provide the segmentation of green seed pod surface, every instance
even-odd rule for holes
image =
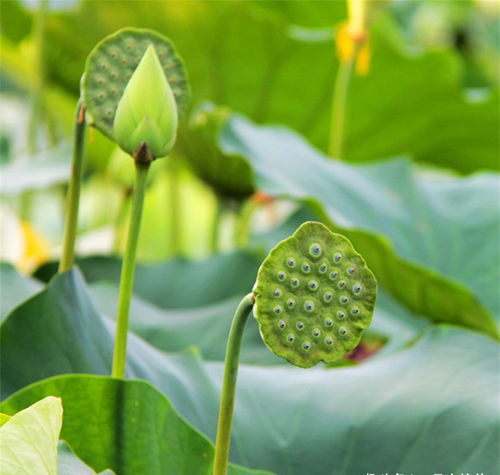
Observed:
[[[377,287],[376,280],[361,255],[357,253],[348,239],[341,235],[333,233],[323,224],[316,222],[306,222],[300,226],[292,236],[278,244],[270,253],[260,267],[254,289],[255,300],[254,315],[258,322],[261,335],[265,343],[271,351],[299,367],[308,368],[320,362],[333,363],[357,346],[364,330],[370,325],[376,299]]]
[[[85,71],[81,81],[82,94],[90,124],[94,126],[114,141],[113,126],[117,107],[127,85],[148,47],[153,45],[161,65],[175,98],[179,120],[185,110],[189,99],[189,87],[183,62],[169,39],[151,29],[124,28],[105,38],[92,50],[87,59]]]

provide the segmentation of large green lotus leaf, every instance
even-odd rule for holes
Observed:
[[[0,262],[0,277],[1,287],[0,310],[0,321],[16,306],[42,289],[42,285],[36,280],[26,276],[19,274],[13,266],[4,262]]]
[[[59,434],[61,430],[63,410],[60,399],[47,394],[39,398],[34,398],[29,404],[11,411],[5,410],[1,412],[12,416],[0,429],[0,445],[2,449],[0,456],[0,473],[5,474],[56,475],[57,471],[57,447]]]
[[[136,272],[134,293],[159,307],[168,308],[193,308],[217,303],[235,295],[242,296],[250,290],[254,282],[260,262],[252,252],[242,251],[236,251],[226,254],[221,254],[202,260],[192,260],[185,258],[176,258],[156,264],[140,264],[136,266]],[[113,257],[97,256],[79,259],[77,262],[88,283],[106,281],[118,284],[120,278],[121,260]],[[50,263],[42,267],[37,271],[36,276],[47,282],[57,270],[57,263]]]
[[[75,269],[54,277],[45,289],[16,308],[4,321],[0,328],[0,373],[1,377],[0,394],[2,399],[27,385],[51,376],[70,373],[90,373],[109,376],[111,368],[115,327],[114,322],[100,316],[89,297],[87,289],[79,271]],[[199,428],[209,435],[215,427],[217,416],[217,392],[207,390],[208,377],[198,363],[196,352],[192,351],[167,357],[130,332],[128,344],[127,377],[144,379],[151,382],[174,401],[181,402],[182,408],[177,407],[183,416],[200,421]],[[205,406],[201,406],[196,396],[203,393]],[[207,406],[211,407],[210,411],[205,410]]]
[[[496,415],[498,375],[498,344],[479,334],[451,327],[438,327],[431,330],[413,346],[357,366],[338,369],[315,368],[307,370],[291,367],[241,366],[235,416],[232,460],[245,465],[273,470],[281,474],[315,474],[334,473],[344,475],[387,470],[429,474],[438,465],[442,471],[474,471],[479,465],[486,472],[497,473],[498,419]],[[43,378],[73,370],[106,374],[111,364],[111,326],[103,322],[86,296],[84,285],[75,270],[56,277],[45,290],[11,314],[3,325],[0,336],[2,389],[5,395]],[[130,333],[128,376],[146,379],[156,385],[172,402],[177,411],[212,439],[215,433],[218,395],[223,367],[221,363],[204,364],[192,352],[177,355],[160,353]],[[99,365],[89,355],[98,352],[104,364]],[[77,345],[79,339],[88,344]]]
[[[255,170],[258,188],[271,195],[297,199],[309,203],[317,215],[348,237],[362,254],[382,285],[415,312],[431,316],[434,320],[461,324],[496,335],[496,328],[492,315],[498,316],[500,310],[497,289],[500,267],[491,263],[499,263],[499,233],[497,200],[498,176],[492,173],[477,174],[468,178],[450,177],[446,175],[422,175],[405,160],[393,160],[370,165],[356,166],[329,160],[310,146],[299,136],[284,128],[256,126],[240,116],[233,116],[221,135],[221,147],[247,156]]]
[[[121,474],[161,474],[210,475],[214,449],[209,440],[180,417],[166,397],[148,383],[141,381],[129,381],[93,376],[70,375],[52,378],[29,387],[2,403],[1,410],[8,414],[21,410],[42,397],[53,395],[61,398],[64,406],[64,420],[61,435],[87,464],[96,470],[103,470],[108,467]],[[257,472],[233,466],[228,473],[236,475],[251,474]]]
[[[220,361],[224,360],[228,330],[235,311],[243,295],[229,298],[217,303],[194,308],[172,309],[163,309],[135,295],[132,300],[130,314],[130,329],[149,343],[162,351],[175,352],[194,346],[199,350],[203,359]],[[261,341],[256,322],[251,319],[244,335],[241,356],[241,361],[252,364],[281,364],[282,360],[269,351]],[[112,319],[116,318],[116,304],[118,296],[118,287],[110,283],[101,282],[90,285],[90,292],[92,300],[100,314]],[[250,285],[248,291],[252,290]]]

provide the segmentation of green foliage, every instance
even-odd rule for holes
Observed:
[[[230,116],[230,111],[226,108],[205,104],[192,114],[188,128],[180,137],[180,146],[184,155],[198,176],[215,190],[217,194],[225,198],[245,199],[255,191],[253,171],[248,162],[243,156],[236,154],[225,154],[218,145],[219,137],[222,130]]]
[[[217,255],[201,260],[192,260],[180,257],[159,263],[149,264],[138,264],[136,270],[136,278],[134,284],[134,294],[162,308],[176,309],[200,307],[219,303],[229,297],[241,296],[247,292],[253,285],[260,261],[252,252],[246,250]],[[118,258],[106,256],[97,256],[79,259],[77,263],[88,283],[105,281],[118,284],[119,280],[121,262]],[[40,268],[36,273],[36,277],[46,282],[54,275],[57,268],[57,263],[50,263]],[[220,275],[224,275],[224,280],[216,280]],[[12,271],[12,279],[16,275]]]
[[[253,288],[257,271],[255,318],[248,321],[243,340],[230,461],[286,475],[380,473],[499,473],[498,367],[500,250],[498,187],[499,124],[497,10],[485,2],[369,2],[368,75],[354,71],[347,87],[343,161],[335,161],[313,147],[325,150],[331,128],[331,100],[338,67],[335,39],[346,13],[346,1],[280,1],[100,2],[82,0],[72,7],[51,2],[44,23],[34,9],[17,0],[3,0],[1,17],[0,77],[7,129],[2,135],[2,206],[9,215],[28,208],[19,197],[28,192],[33,198],[32,223],[49,243],[51,257],[59,258],[59,199],[69,173],[68,144],[81,83],[98,133],[88,140],[78,244],[82,253],[113,240],[120,255],[127,221],[114,215],[121,195],[120,216],[127,214],[133,164],[116,153],[110,164],[115,109],[146,48],[152,43],[161,56],[162,72],[176,89],[178,104],[186,113],[172,157],[149,179],[138,258],[156,262],[137,266],[128,337],[127,381],[110,379],[121,259],[111,255],[80,257],[77,268],[53,277],[57,263],[46,264],[32,277],[18,274],[11,265],[0,264],[0,395],[0,433],[16,425],[14,413],[45,397],[62,396],[65,409],[61,442],[54,431],[41,433],[39,421],[21,426],[22,442],[10,445],[32,459],[48,456],[50,464],[36,463],[30,473],[86,474],[105,473],[210,473],[220,391],[227,335],[235,305]],[[215,203],[240,202],[224,213],[218,241],[223,252],[198,261],[183,257],[157,262],[172,255],[206,256],[210,248]],[[43,153],[25,154],[24,114],[30,101],[46,114],[29,135]],[[368,291],[360,322],[350,325],[352,302],[357,284]],[[285,353],[278,326],[294,327],[296,350]],[[326,310],[332,307],[332,352],[316,351],[327,339]],[[309,220],[319,221],[320,238],[300,240]],[[290,254],[296,263],[306,254],[310,273],[286,265]],[[187,109],[186,81],[188,71],[197,108]],[[29,239],[15,247],[27,256],[36,252]],[[265,344],[302,368],[327,361],[305,372],[269,351]],[[331,281],[322,264],[345,273]],[[169,225],[176,214],[184,218],[173,234]],[[253,470],[232,466],[230,473],[251,475]],[[342,340],[341,328],[356,333],[354,340]],[[376,284],[364,260],[377,278],[377,306],[372,310]],[[91,75],[82,76],[88,52]],[[308,302],[321,311],[308,313],[302,304]],[[322,261],[341,252],[342,262]],[[49,434],[50,447],[35,451]],[[13,239],[3,226],[2,243]],[[280,123],[291,129],[253,124]],[[167,34],[187,62],[183,65]],[[359,343],[337,363],[330,362]],[[298,276],[298,291],[288,285]],[[349,267],[361,271],[351,279]],[[339,310],[347,323],[337,322]],[[349,255],[357,264],[344,264]]]
[[[363,259],[353,248],[350,242],[342,236],[331,232],[322,223],[306,222],[291,237],[279,243],[266,258],[260,267],[254,291],[256,300],[255,313],[263,339],[271,351],[298,366],[308,368],[322,361],[328,364],[339,359],[358,345],[363,331],[370,324],[376,297],[376,281]]]
[[[486,173],[464,178],[419,173],[405,160],[394,160],[371,165],[354,166],[329,160],[309,146],[302,138],[283,128],[256,126],[241,117],[235,116],[230,120],[221,137],[221,147],[228,152],[244,154],[254,169],[258,188],[273,196],[292,197],[311,206],[315,213],[332,227],[346,235],[363,255],[379,282],[397,298],[415,312],[428,315],[436,321],[456,323],[497,335],[495,319],[499,313],[496,284],[499,277],[499,267],[490,263],[499,261],[497,210],[491,205],[496,199],[498,180],[496,175]],[[498,237],[483,241],[484,232]],[[475,248],[474,260],[469,256]],[[450,234],[454,245],[449,245]]]
[[[471,471],[480,462],[485,471],[496,471],[497,418],[493,416],[497,402],[494,384],[497,377],[497,342],[474,332],[444,326],[429,329],[414,345],[354,367],[336,369],[314,368],[307,371],[291,367],[241,366],[234,429],[233,461],[286,474],[356,473],[361,471],[394,469],[427,473],[438,463],[450,470]],[[107,374],[111,361],[111,327],[96,314],[76,271],[56,277],[46,290],[11,314],[1,328],[2,391],[6,394],[47,377],[72,371]],[[204,363],[193,354],[161,354],[131,334],[128,368],[130,377],[147,379],[165,394],[179,413],[211,438],[214,434],[217,410],[217,390],[220,386],[223,366],[219,363]],[[140,390],[138,411],[141,407],[141,394],[148,402],[150,393],[164,401],[157,392],[142,383],[112,381],[106,378],[67,376],[27,388],[11,399],[9,405],[26,397],[42,397],[42,391],[57,389],[56,381],[90,381],[108,388],[115,384],[134,383]],[[370,450],[383,430],[384,442],[376,451]],[[83,401],[91,392],[75,391],[75,401]],[[439,440],[440,451],[428,444],[428,440]],[[87,460],[73,443],[68,440],[79,456]],[[100,404],[99,411],[106,411],[107,404]],[[69,382],[63,389],[74,392]],[[345,450],[346,440],[350,440],[350,450]]]
[[[61,437],[68,442],[81,458],[98,471],[110,467],[117,473],[137,473],[160,474],[170,473],[190,475],[209,475],[214,450],[208,440],[190,426],[177,414],[168,400],[149,384],[141,381],[123,381],[93,376],[71,375],[53,378],[27,388],[3,403],[1,407],[4,412],[11,413],[22,409],[48,394],[56,395],[62,399],[64,406],[64,420]],[[248,475],[256,472],[233,466],[229,474]],[[83,413],[86,421],[82,424]],[[54,443],[55,454],[57,438]]]
[[[0,300],[0,321],[16,306],[33,295],[37,292],[42,289],[42,285],[34,279],[21,275],[16,271],[14,267],[6,263],[0,263],[0,271],[2,291],[2,297]]]
[[[35,398],[26,406],[9,411],[6,407],[2,412],[7,412],[12,416],[0,429],[0,445],[2,449],[0,459],[1,473],[10,474],[57,475],[57,443],[62,423],[63,410],[60,399],[47,393],[43,398]]]

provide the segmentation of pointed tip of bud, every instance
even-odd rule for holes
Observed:
[[[142,58],[129,81],[118,104],[114,120],[113,131],[116,142],[122,149],[132,155],[145,143],[148,149],[155,158],[167,155],[171,150],[175,141],[178,122],[176,101],[162,67],[154,46],[150,44],[145,51]]]

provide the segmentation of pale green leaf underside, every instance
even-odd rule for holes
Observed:
[[[49,393],[31,401],[30,404],[9,413],[12,417],[0,428],[0,473],[7,475],[57,475],[57,444],[62,424],[63,412],[61,400]]]

